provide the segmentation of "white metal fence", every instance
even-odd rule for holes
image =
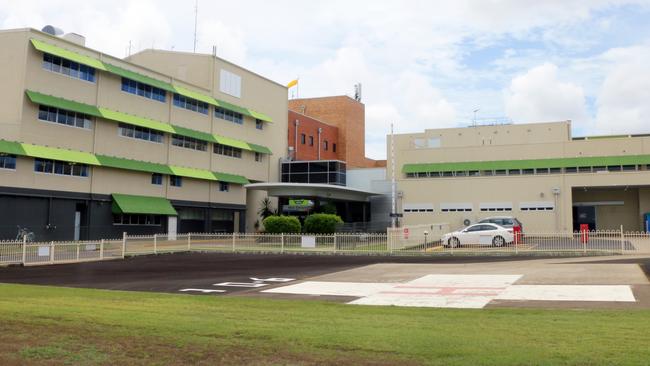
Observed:
[[[198,252],[277,253],[301,253],[429,256],[442,255],[603,255],[650,254],[650,232],[603,231],[568,233],[540,233],[526,232],[511,242],[499,247],[472,243],[457,245],[451,242],[442,242],[441,237],[447,228],[442,225],[435,227],[427,225],[428,229],[409,230],[406,236],[403,229],[390,230],[386,233],[370,233],[304,234],[257,234],[243,233],[225,234],[201,233],[179,234],[171,237],[166,234],[139,236],[124,235],[122,239],[87,241],[43,242],[12,241],[0,242],[0,265],[17,264],[36,265],[106,260],[138,255],[194,251]]]

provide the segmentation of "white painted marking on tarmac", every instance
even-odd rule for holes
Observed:
[[[307,281],[302,283],[261,291],[267,293],[282,293],[289,294],[312,295],[337,296],[344,296],[357,297],[368,296],[383,290],[391,290],[395,285],[395,283],[368,283],[346,282],[331,282]]]
[[[192,288],[188,288],[186,289],[182,289],[178,291],[183,292],[193,292],[212,293],[223,293],[227,291],[225,290],[205,289]]]
[[[308,281],[297,284],[266,290],[261,292],[309,295],[325,295],[359,297],[348,304],[363,305],[386,305],[416,307],[476,308],[483,308],[493,300],[558,301],[607,301],[630,302],[636,301],[630,286],[624,285],[513,285],[523,275],[427,275],[405,283],[376,283]]]
[[[267,286],[269,285],[265,283],[252,282],[254,283],[238,282],[223,282],[221,283],[213,284],[213,286],[237,287],[252,288],[257,288]]]
[[[290,278],[274,278],[276,277],[268,278],[262,278],[250,277],[251,280],[257,282],[276,282],[283,283],[293,281],[296,279]]]
[[[532,301],[536,300],[545,301],[592,301],[615,302],[635,302],[636,300],[630,286],[624,285],[516,285],[508,288],[494,299],[507,300],[525,300]]]

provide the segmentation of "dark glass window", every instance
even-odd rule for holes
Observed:
[[[158,185],[162,185],[162,181],[163,177],[162,174],[158,173],[153,173],[151,177],[151,184]]]
[[[174,134],[172,137],[172,145],[185,148],[190,149],[201,151],[207,151],[207,142],[196,139],[189,137]]]
[[[170,184],[171,186],[180,187],[182,186],[182,177],[178,176],[170,176]]]
[[[163,133],[161,132],[138,126],[134,126],[120,123],[118,129],[118,134],[122,136],[132,138],[144,140],[159,143],[163,143]]]
[[[242,149],[229,146],[216,143],[215,142],[213,149],[213,153],[231,157],[240,158],[242,157]]]
[[[43,68],[47,70],[63,74],[75,78],[91,82],[95,82],[95,69],[89,66],[83,65],[60,57],[45,53],[43,55]]]
[[[88,165],[46,159],[42,159],[36,158],[34,161],[34,171],[47,174],[66,175],[70,176],[87,177],[89,172]]]
[[[314,138],[313,136],[309,136],[309,146],[313,146],[314,144]]]
[[[323,142],[323,147],[324,151],[328,151],[328,142],[329,141],[325,140]]]
[[[338,144],[334,143],[332,145],[332,151],[335,152],[336,152],[337,145]]]
[[[264,122],[262,120],[258,119],[256,119],[256,129],[262,130],[265,127],[263,126]]]
[[[243,115],[239,113],[223,108],[219,107],[215,107],[215,117],[229,121],[239,124],[243,124]]]
[[[227,182],[219,182],[219,190],[222,192],[228,192],[229,190],[229,183]]]
[[[14,155],[0,154],[0,168],[5,169],[15,169],[16,167],[16,156]]]
[[[92,127],[91,122],[91,116],[62,109],[40,105],[39,110],[38,119],[45,121],[52,122],[69,126],[89,129]]]
[[[130,79],[122,77],[122,83],[121,90],[129,93],[138,95],[161,102],[166,102],[166,91],[162,89]]]
[[[306,143],[306,136],[305,134],[301,134],[301,144],[305,145],[304,144]]]
[[[208,115],[208,104],[204,102],[194,99],[183,96],[179,94],[173,94],[173,102],[174,106],[182,108],[203,114]]]

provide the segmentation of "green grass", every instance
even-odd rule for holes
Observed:
[[[449,365],[650,365],[650,310],[556,310],[500,309],[469,310],[356,306],[316,301],[295,301],[240,297],[198,296],[0,284],[0,364],[101,364],[224,364],[373,365],[416,364]]]

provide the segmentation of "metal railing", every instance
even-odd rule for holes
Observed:
[[[172,235],[164,234],[130,236],[125,233],[121,239],[85,241],[38,242],[18,241],[0,242],[0,265],[20,264],[27,265],[36,265],[108,260],[127,256],[182,252],[289,253],[306,253],[356,255],[392,255],[415,256],[458,255],[610,255],[650,254],[650,232],[601,231],[557,233],[549,232],[526,232],[515,236],[512,241],[496,247],[490,240],[464,241],[440,241],[447,228],[443,225],[432,228],[429,224],[427,230],[389,230],[385,233],[287,234],[233,233],[193,233]]]

